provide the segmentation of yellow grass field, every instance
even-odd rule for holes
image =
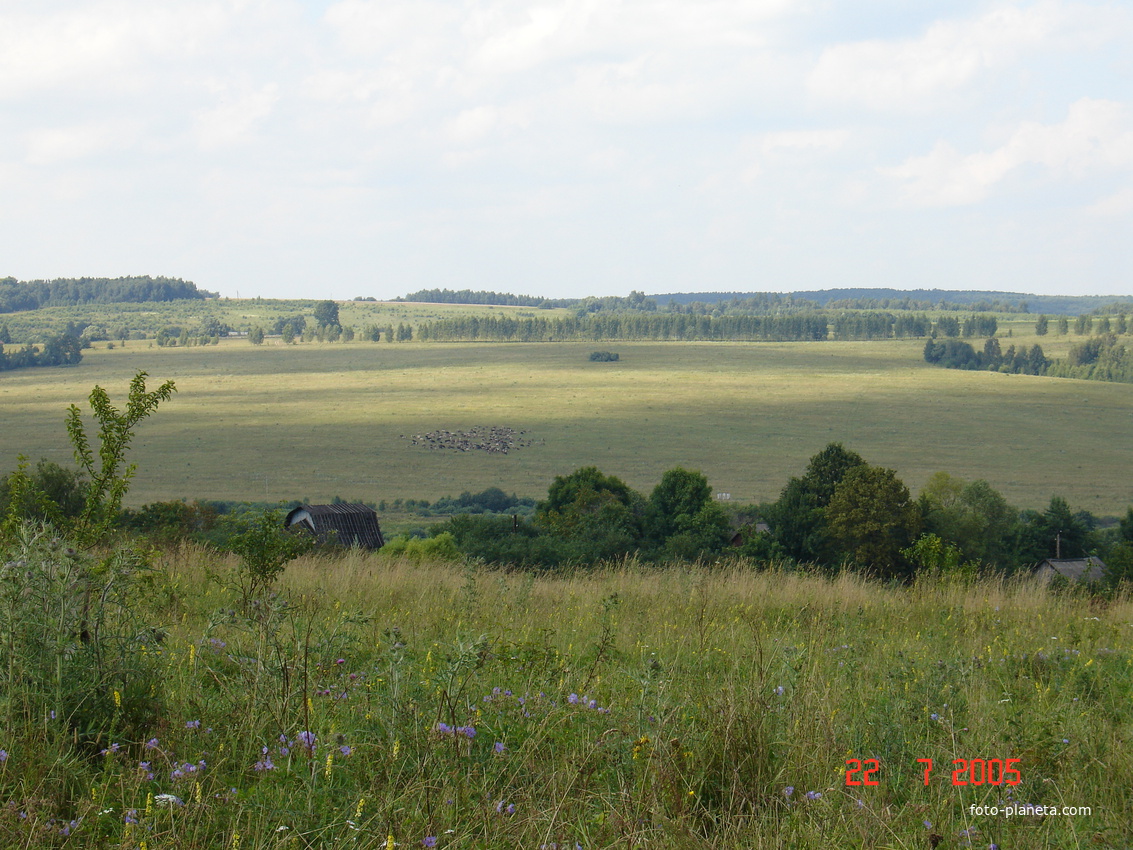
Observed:
[[[179,391],[152,419],[140,424],[132,458],[140,468],[128,500],[134,504],[169,498],[276,499],[430,499],[497,486],[523,496],[543,496],[553,477],[592,464],[647,492],[667,469],[679,465],[705,472],[714,488],[739,502],[769,500],[828,442],[841,441],[873,463],[895,468],[914,492],[936,471],[987,480],[1020,507],[1042,507],[1057,493],[1075,508],[1112,516],[1133,502],[1129,447],[1133,442],[1133,385],[944,370],[922,362],[923,342],[467,344],[369,343],[252,346],[244,340],[225,340],[218,346],[160,349],[143,340],[109,351],[102,342],[77,367],[28,369],[0,374],[0,468],[12,469],[19,455],[70,462],[63,418],[68,404],[82,401],[97,382],[121,403],[132,374],[145,369],[152,385],[173,378]],[[521,428],[535,444],[505,455],[480,452],[439,452],[412,445],[409,437],[437,429],[460,430],[479,425]],[[591,363],[587,355],[596,348],[618,351],[618,363]]]

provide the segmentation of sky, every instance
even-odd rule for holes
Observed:
[[[22,280],[143,274],[180,277],[229,297],[391,298],[424,288],[481,289],[552,297],[690,291],[776,292],[843,287],[983,289],[1050,294],[1133,294],[1133,4],[1118,2],[927,0],[473,0],[0,0],[0,272]]]

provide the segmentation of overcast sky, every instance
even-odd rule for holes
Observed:
[[[1042,293],[1133,294],[1133,4],[1122,2],[923,0],[306,0],[0,0],[0,274],[24,279],[145,274],[181,277],[228,296],[394,297],[423,287],[471,288],[555,296],[685,291],[782,291],[850,286],[1003,290]]]

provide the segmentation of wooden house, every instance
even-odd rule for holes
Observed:
[[[1071,559],[1061,558],[1049,558],[1040,562],[1033,568],[1032,573],[1042,584],[1049,584],[1057,575],[1072,583],[1100,581],[1104,577],[1106,566],[1099,558],[1092,556]]]
[[[331,544],[375,550],[383,546],[385,542],[380,529],[376,512],[364,504],[342,504],[324,505],[302,505],[290,511],[283,522],[286,528],[304,531],[313,535],[319,544]]]

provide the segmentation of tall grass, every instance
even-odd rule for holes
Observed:
[[[35,698],[43,710],[27,711],[35,670],[9,676],[0,767],[0,843],[12,847],[236,848],[437,846],[446,848],[581,847],[1125,847],[1133,837],[1126,814],[1133,809],[1131,600],[1102,603],[1071,593],[1051,594],[1023,581],[919,582],[911,587],[883,586],[848,573],[831,577],[779,570],[756,572],[743,563],[652,568],[630,561],[562,574],[537,575],[351,553],[304,556],[289,565],[279,590],[242,615],[232,559],[185,546],[148,555],[153,571],[136,603],[153,639],[141,644],[155,673],[150,715],[114,703],[124,684],[99,696],[109,707],[97,744],[87,744],[46,693]],[[952,786],[953,759],[1020,759],[1020,785]],[[1008,818],[971,815],[970,804],[1091,806],[1091,815]],[[846,786],[847,758],[879,759],[878,786]],[[935,764],[927,787],[920,758]]]

